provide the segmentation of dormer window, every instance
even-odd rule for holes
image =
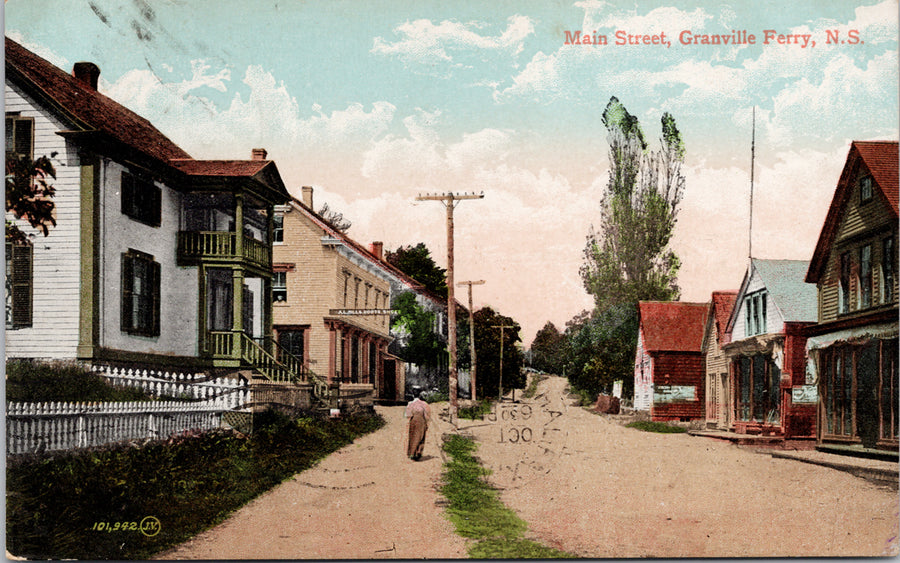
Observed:
[[[753,294],[746,296],[744,300],[745,306],[745,331],[747,336],[751,336],[765,333],[767,329],[767,291],[760,291]]]
[[[872,177],[867,175],[862,177],[859,181],[860,199],[860,203],[866,203],[872,200],[873,194]]]

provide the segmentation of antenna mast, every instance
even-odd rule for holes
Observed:
[[[752,235],[753,213],[753,201],[754,179],[755,155],[755,107],[754,105],[752,116],[752,129],[751,152],[750,188],[750,202],[748,244],[748,258],[752,260]]]

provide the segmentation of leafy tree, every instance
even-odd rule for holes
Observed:
[[[484,307],[474,313],[477,370],[476,391],[478,397],[497,397],[500,383],[500,346],[501,330],[493,327],[501,325],[512,326],[503,331],[503,368],[502,381],[503,389],[507,391],[514,388],[521,389],[525,387],[526,377],[522,370],[524,363],[524,355],[517,344],[521,342],[519,335],[520,325],[511,318],[499,314],[489,307]]]
[[[43,156],[33,161],[25,156],[12,157],[8,153],[6,161],[6,211],[18,219],[24,219],[33,227],[47,236],[51,227],[57,225],[53,215],[55,206],[52,200],[55,194],[55,188],[48,183],[48,178],[56,178],[55,169],[50,159],[57,154],[52,152],[51,157]],[[6,224],[6,241],[18,244],[27,243],[29,237],[15,224],[7,219]]]
[[[614,380],[623,380],[623,397],[631,397],[633,393],[633,367],[638,323],[637,308],[629,304],[622,304],[611,308],[602,313],[584,311],[568,322],[565,333],[566,343],[565,372],[572,386],[591,397],[595,397],[600,393],[611,393]]]
[[[549,321],[537,333],[530,348],[532,356],[532,367],[539,370],[555,374],[562,374],[566,350],[567,342],[565,335],[559,331],[553,323]]]
[[[446,270],[437,266],[425,244],[421,242],[414,246],[400,246],[395,252],[387,251],[385,257],[387,261],[437,295],[446,297],[447,293],[446,276]]]
[[[352,225],[352,222],[344,217],[343,214],[335,210],[331,210],[326,201],[322,206],[318,212],[319,216],[334,229],[342,233],[346,233]]]
[[[434,313],[427,311],[416,302],[416,295],[412,292],[402,292],[393,299],[392,308],[396,311],[392,316],[391,331],[399,335],[399,347],[397,353],[404,361],[421,366],[432,367],[437,365],[441,354],[445,353],[444,344],[433,331],[435,317]]]
[[[669,246],[676,221],[678,205],[682,199],[685,181],[681,171],[685,152],[681,135],[672,116],[666,112],[661,118],[662,132],[660,151],[649,151],[637,117],[630,114],[617,98],[612,96],[603,114],[603,122],[608,132],[610,168],[608,184],[603,198],[600,232],[590,231],[584,253],[586,260],[580,271],[586,290],[593,295],[597,309],[601,311],[620,304],[635,304],[640,300],[676,300],[680,293],[676,276],[681,263]]]

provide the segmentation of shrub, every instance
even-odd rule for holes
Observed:
[[[365,433],[371,432],[384,424],[382,417],[354,415],[332,420],[311,418],[297,420],[272,412],[259,414],[254,425],[256,431],[250,438],[228,431],[190,434],[140,447],[126,446],[10,460],[7,469],[7,548],[13,555],[41,559],[145,559],[220,522],[243,504]],[[159,520],[159,534],[150,537],[137,530],[97,530],[98,524],[137,523],[151,516]]]
[[[670,425],[662,422],[646,421],[635,421],[626,425],[626,427],[633,428],[643,431],[661,433],[683,433],[687,432],[687,428]]]
[[[105,378],[74,362],[43,362],[19,360],[7,361],[6,401],[31,402],[49,402],[134,401],[151,400],[154,398],[138,389],[117,387],[109,384]]]

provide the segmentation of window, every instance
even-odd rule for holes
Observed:
[[[849,312],[850,294],[850,253],[846,252],[840,255],[840,275],[838,291],[839,291],[838,313],[845,313]]]
[[[280,346],[280,352],[285,352],[293,356],[302,363],[305,361],[305,329],[286,329],[288,330],[278,329],[278,343]]]
[[[33,247],[29,244],[16,244],[6,243],[6,327],[10,329],[29,327],[32,325],[32,313]]]
[[[283,243],[284,238],[284,216],[280,214],[276,214],[273,218],[274,227],[273,232],[273,242],[278,243]]]
[[[122,331],[130,334],[146,336],[158,336],[160,332],[160,266],[151,256],[141,252],[130,249],[127,253],[122,255],[122,309],[121,321]]]
[[[272,298],[273,302],[287,302],[286,272],[274,272],[272,284]]]
[[[743,356],[735,360],[734,367],[734,372],[738,380],[736,388],[738,392],[736,399],[738,420],[747,421],[754,421],[762,423],[776,425],[780,424],[780,386],[781,372],[775,363],[766,355],[758,354],[751,356]]]
[[[873,195],[872,176],[864,176],[859,180],[860,198],[860,202],[865,203],[872,200]]]
[[[161,189],[151,181],[139,177],[124,171],[121,178],[121,200],[122,212],[135,220],[154,227],[160,226],[161,220]]]
[[[767,291],[761,291],[745,297],[745,327],[746,335],[749,336],[766,333],[767,328],[766,316],[767,296]]]
[[[892,237],[882,240],[881,275],[881,282],[880,286],[881,300],[882,304],[890,303],[893,298],[894,274],[894,239]]]
[[[33,118],[22,117],[15,114],[6,114],[5,122],[6,140],[6,152],[7,158],[19,158],[23,157],[29,161],[33,160],[34,144],[34,122]]]
[[[864,309],[872,306],[872,286],[873,278],[872,274],[871,245],[866,245],[860,248],[860,288],[859,292],[861,301],[860,306]]]

